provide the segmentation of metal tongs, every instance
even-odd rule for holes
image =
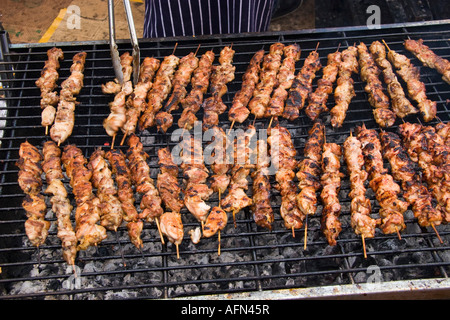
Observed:
[[[116,42],[115,35],[115,27],[114,4],[113,0],[108,0],[108,15],[109,23],[110,45],[110,51],[115,75],[119,83],[123,85],[124,76],[120,62],[120,58]],[[139,77],[140,65],[140,51],[135,29],[133,17],[129,0],[123,0],[125,11],[129,29],[131,40],[132,45],[133,69],[133,84],[136,85],[138,81]]]

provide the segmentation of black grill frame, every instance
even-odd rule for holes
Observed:
[[[320,230],[321,207],[308,224],[308,249],[303,251],[303,230],[298,230],[296,238],[292,238],[291,231],[285,229],[278,211],[280,200],[275,190],[272,197],[276,219],[273,232],[257,228],[248,208],[237,215],[238,228],[234,230],[231,220],[222,235],[222,256],[217,258],[217,237],[201,240],[200,244],[193,247],[187,234],[180,248],[181,260],[177,260],[174,245],[161,245],[155,225],[146,224],[144,230],[144,251],[124,254],[127,266],[123,265],[121,248],[131,245],[124,225],[116,235],[112,234],[95,249],[79,253],[76,264],[85,267],[90,263],[96,267],[114,264],[112,269],[94,269],[79,273],[79,279],[94,279],[94,285],[73,289],[64,289],[61,284],[72,276],[71,270],[66,270],[55,229],[51,230],[48,241],[38,250],[28,244],[24,230],[25,213],[20,204],[24,195],[18,186],[16,162],[20,143],[26,140],[40,147],[48,138],[40,124],[39,90],[34,84],[44,64],[47,49],[53,46],[61,47],[66,57],[61,64],[59,85],[68,76],[72,56],[79,51],[87,51],[84,86],[77,100],[82,103],[77,107],[74,132],[66,143],[76,144],[88,158],[95,149],[111,143],[102,126],[102,122],[109,112],[108,103],[113,98],[101,92],[100,85],[114,78],[107,41],[84,42],[8,45],[0,62],[0,78],[4,87],[0,90],[7,104],[7,116],[1,115],[0,121],[5,120],[0,151],[0,200],[3,204],[0,209],[0,299],[41,298],[73,299],[166,298],[240,292],[267,291],[293,288],[355,284],[370,265],[378,265],[385,282],[426,278],[433,279],[448,279],[450,268],[450,227],[442,225],[437,228],[445,244],[439,243],[432,229],[418,228],[412,214],[406,217],[407,229],[399,241],[396,235],[384,235],[377,231],[375,239],[367,239],[368,259],[363,258],[361,239],[353,233],[349,224],[348,196],[349,186],[348,177],[344,178],[341,192],[343,229],[336,247],[329,247]],[[437,101],[438,117],[443,121],[450,121],[449,105],[450,88],[434,70],[425,67],[403,47],[402,42],[408,37],[415,39],[422,38],[438,55],[450,60],[450,20],[434,22],[384,25],[380,29],[370,31],[365,27],[353,27],[270,33],[152,39],[140,39],[141,57],[152,56],[160,59],[170,54],[177,42],[176,55],[180,57],[196,49],[201,44],[199,55],[213,48],[217,58],[222,47],[232,44],[235,51],[236,78],[228,87],[229,91],[223,98],[228,107],[235,92],[240,88],[242,76],[253,53],[262,48],[267,51],[271,44],[278,41],[287,44],[297,42],[302,48],[301,60],[296,65],[299,70],[308,54],[320,43],[318,49],[323,65],[327,54],[361,41],[369,45],[372,41],[384,39],[392,49],[407,55],[420,70],[430,99]],[[343,128],[333,129],[327,121],[327,141],[341,143],[355,127],[363,123],[369,128],[377,128],[359,76],[354,76],[357,96],[352,100]],[[158,171],[156,151],[160,147],[173,146],[177,143],[170,141],[170,133],[178,127],[174,125],[166,135],[156,133],[154,128],[140,134],[146,151],[150,156],[149,162],[155,182]],[[302,111],[300,118],[292,122],[282,120],[280,124],[290,129],[300,159],[311,122]],[[28,282],[45,282],[47,288],[28,293],[17,293],[14,288]],[[184,210],[183,221],[186,230],[198,226],[197,222]],[[120,53],[132,50],[129,41],[118,41]],[[105,283],[98,278],[124,278],[131,278],[131,285],[119,280]],[[256,121],[256,128],[267,128],[269,118]],[[222,128],[230,128],[226,113],[220,117]],[[223,246],[226,239],[231,239],[236,246]],[[417,122],[417,116],[411,116],[404,121]],[[187,270],[181,281],[174,277]],[[246,269],[250,274],[241,277],[241,269]],[[174,123],[181,114],[179,110],[174,113]],[[217,204],[217,194],[209,202],[213,205]],[[227,255],[233,260],[225,262],[220,259]],[[327,104],[331,108],[334,100],[331,96]],[[373,201],[373,213],[380,208]],[[388,129],[394,131],[401,122],[397,120],[395,127]],[[128,291],[129,295],[120,296],[122,290]],[[313,85],[322,76],[320,71]],[[244,123],[241,128],[251,122],[252,118]],[[28,276],[23,275],[23,271],[30,271]],[[427,256],[422,261],[419,254]]]

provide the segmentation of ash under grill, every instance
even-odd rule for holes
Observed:
[[[180,260],[176,256],[175,246],[169,243],[162,245],[155,225],[145,224],[142,236],[144,247],[141,253],[130,243],[125,225],[115,234],[110,232],[102,243],[79,253],[76,262],[77,278],[63,260],[54,224],[45,244],[38,250],[30,245],[24,230],[25,212],[20,205],[24,196],[17,183],[17,162],[19,144],[26,140],[39,147],[48,138],[40,124],[39,91],[35,84],[46,59],[47,45],[11,45],[0,63],[0,72],[7,115],[0,117],[3,121],[0,155],[0,235],[0,298],[95,299],[166,298],[246,292],[263,292],[281,289],[349,285],[371,281],[374,268],[379,272],[378,280],[385,284],[401,280],[430,279],[447,279],[450,268],[450,227],[443,225],[437,227],[444,244],[439,242],[433,230],[420,228],[409,209],[405,214],[406,229],[400,241],[396,235],[384,235],[378,230],[374,239],[365,239],[368,257],[364,260],[361,240],[350,227],[350,207],[348,175],[343,179],[340,193],[342,230],[336,246],[329,247],[320,229],[321,205],[315,216],[308,218],[308,242],[304,251],[304,230],[297,230],[295,239],[285,227],[279,214],[280,196],[274,189],[271,201],[276,215],[272,232],[257,227],[248,208],[236,215],[236,229],[231,218],[221,234],[221,256],[217,255],[217,236],[202,240],[196,245],[191,243],[186,231],[200,225],[186,209],[182,211],[186,237],[180,246]],[[182,57],[200,46],[199,55],[212,48],[217,55],[223,47],[232,43],[235,54],[236,77],[223,98],[229,108],[235,92],[240,89],[242,76],[253,54],[261,48],[267,50],[273,42],[298,43],[302,50],[301,59],[296,65],[299,70],[309,52],[315,50],[317,44],[322,63],[326,62],[327,54],[361,41],[369,45],[372,41],[384,39],[390,48],[408,56],[417,67],[422,64],[403,48],[402,42],[409,36],[413,39],[421,38],[440,56],[450,60],[450,20],[438,23],[395,25],[376,30],[354,27],[301,32],[234,35],[219,37],[174,38],[140,42],[141,56],[152,56],[160,59],[171,54],[177,42],[176,56]],[[114,78],[108,44],[103,42],[56,43],[65,52],[65,60],[61,63],[59,84],[68,77],[72,56],[79,51],[87,51],[84,86],[78,96],[74,131],[66,143],[76,144],[88,158],[96,148],[111,144],[111,139],[105,132],[102,123],[109,113],[108,103],[113,97],[101,93],[101,85]],[[352,100],[342,129],[332,129],[327,113],[321,117],[326,122],[326,141],[342,144],[352,129],[363,123],[369,128],[377,128],[361,80],[354,76],[356,97]],[[428,97],[437,102],[438,117],[443,121],[450,121],[449,105],[450,88],[433,69],[420,67],[422,80],[426,85]],[[174,146],[169,134],[178,127],[174,126],[164,136],[153,129],[139,133],[145,150],[150,155],[149,162],[153,180],[158,173],[157,150],[161,147]],[[281,119],[280,124],[290,130],[300,160],[311,122],[302,111],[300,118],[292,122]],[[256,129],[268,128],[269,118],[256,121]],[[225,112],[220,118],[220,125],[226,130],[230,124]],[[128,42],[120,42],[119,52],[132,51]],[[374,216],[379,208],[371,193]],[[213,206],[218,202],[216,193],[208,203]],[[49,211],[47,218],[54,223],[57,218]],[[409,116],[404,121],[417,122],[417,116]],[[179,110],[173,113],[175,124],[181,114]],[[253,118],[234,128],[245,128]],[[334,102],[331,95],[327,104],[330,108]],[[397,120],[396,126],[388,130],[395,131],[401,121]],[[346,173],[345,164],[341,170]]]

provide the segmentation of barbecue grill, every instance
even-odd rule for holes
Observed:
[[[61,63],[59,84],[70,75],[71,56],[80,51],[87,51],[84,86],[78,96],[74,130],[66,143],[76,144],[88,158],[97,147],[108,149],[111,141],[101,124],[109,113],[108,103],[113,97],[102,93],[100,85],[115,78],[108,43],[103,41],[35,44],[9,44],[3,32],[0,71],[2,87],[0,91],[1,134],[0,161],[0,299],[82,299],[241,298],[270,299],[344,297],[366,294],[386,297],[393,294],[419,292],[426,297],[450,296],[450,226],[442,225],[436,227],[444,243],[440,242],[433,230],[419,227],[410,210],[405,213],[406,230],[400,235],[384,235],[378,230],[374,238],[366,239],[367,259],[363,255],[361,238],[354,233],[350,225],[349,176],[343,179],[340,193],[342,230],[336,246],[329,246],[320,229],[321,205],[315,216],[309,218],[306,251],[304,247],[304,230],[296,230],[296,238],[284,226],[279,211],[281,197],[274,188],[271,200],[276,215],[272,231],[256,227],[249,207],[236,215],[236,229],[231,220],[221,234],[221,256],[217,254],[217,235],[193,245],[186,232],[200,224],[186,210],[182,211],[186,237],[180,246],[180,260],[176,255],[175,246],[170,243],[162,245],[155,225],[146,223],[142,235],[144,247],[141,253],[132,245],[124,225],[96,247],[79,252],[76,262],[76,275],[63,259],[54,223],[45,244],[38,249],[30,245],[24,230],[26,216],[21,204],[24,195],[18,186],[16,161],[20,144],[26,140],[39,147],[48,139],[41,124],[40,92],[35,83],[47,58],[46,51],[55,45],[64,51],[65,59]],[[450,59],[450,19],[431,22],[385,25],[371,31],[364,27],[352,27],[273,33],[221,35],[139,40],[141,57],[152,56],[160,59],[171,54],[177,43],[175,54],[181,57],[197,49],[200,43],[199,55],[213,48],[217,57],[223,46],[232,44],[235,51],[236,76],[223,100],[229,107],[235,93],[240,89],[242,76],[253,54],[261,48],[267,50],[273,42],[298,43],[302,50],[301,59],[297,64],[298,71],[309,52],[315,50],[317,44],[322,63],[326,63],[327,54],[362,41],[367,44],[384,39],[390,48],[408,56],[420,70],[429,98],[437,102],[437,116],[445,122],[450,120],[449,106],[450,88],[436,71],[425,67],[403,47],[403,40],[422,38],[431,49],[444,58]],[[333,129],[329,123],[329,114],[320,115],[326,124],[326,142],[343,143],[351,130],[364,123],[366,127],[379,129],[373,118],[362,80],[354,76],[356,96],[352,101],[342,128]],[[138,133],[149,156],[148,161],[154,180],[158,172],[157,151],[160,147],[172,147],[177,143],[170,139],[176,124],[165,134],[157,133],[155,128]],[[292,122],[280,118],[280,124],[290,130],[300,160],[311,122],[302,111],[300,118]],[[119,53],[132,50],[129,41],[118,41]],[[231,127],[225,112],[220,118],[220,125],[225,129]],[[257,128],[267,128],[270,119],[258,119],[255,124]],[[369,190],[375,216],[380,209]],[[244,128],[253,121],[251,117],[240,126],[236,123],[234,128]],[[417,122],[421,116],[408,116],[404,121]],[[48,205],[48,221],[57,220]],[[216,193],[208,202],[213,206],[218,203]],[[179,110],[174,113],[174,124],[181,114]],[[401,122],[397,120],[395,126],[386,130],[395,131]],[[327,103],[330,108],[334,103],[331,95]],[[347,173],[344,164],[341,171]],[[126,150],[126,145],[117,147]]]

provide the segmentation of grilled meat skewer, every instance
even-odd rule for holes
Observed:
[[[158,228],[159,224],[158,218],[163,214],[163,210],[161,206],[161,199],[158,191],[154,184],[154,182],[150,175],[150,169],[146,161],[149,155],[143,150],[143,146],[138,136],[132,134],[128,139],[128,144],[129,148],[127,152],[128,165],[130,169],[132,182],[136,187],[136,191],[143,195],[140,203],[140,207],[143,211],[139,214],[139,218],[148,222],[156,221]]]
[[[88,165],[88,169],[92,171],[92,179],[93,185],[97,190],[97,196],[100,201],[101,219],[100,224],[109,230],[116,231],[122,222],[124,213],[123,212],[121,203],[117,196],[117,190],[115,186],[111,171],[109,168],[105,158],[105,151],[99,148],[92,153]]]
[[[60,97],[56,113],[55,120],[50,131],[50,135],[53,141],[57,142],[58,145],[64,142],[71,134],[73,130],[75,119],[75,115],[74,113],[76,104],[76,100],[75,96],[79,94],[83,86],[84,73],[83,74],[87,53],[85,52],[79,52],[73,56],[73,63],[70,69],[71,75],[61,84]]]
[[[282,117],[292,121],[298,118],[301,110],[303,109],[305,102],[309,95],[312,91],[312,83],[316,75],[316,72],[321,69],[322,65],[321,66],[319,55],[316,50],[309,54],[305,61],[303,66],[296,76],[289,91]]]
[[[373,56],[378,67],[382,69],[384,80],[387,86],[387,90],[391,99],[391,103],[392,109],[398,117],[403,118],[408,115],[417,113],[418,111],[411,103],[406,97],[402,87],[397,78],[395,74],[389,61],[387,60],[386,55],[385,46],[378,41],[375,41],[370,45],[369,49]]]
[[[278,71],[281,65],[281,61],[283,53],[284,45],[281,43],[275,43],[270,46],[269,53],[264,56],[259,77],[259,83],[257,84],[252,97],[248,104],[249,109],[256,118],[261,118],[265,116],[266,110],[269,104],[272,92],[276,84]]]
[[[107,237],[106,230],[103,226],[99,225],[101,212],[99,208],[100,204],[100,200],[93,194],[93,189],[91,181],[92,172],[86,168],[87,160],[83,155],[80,149],[73,145],[67,145],[64,149],[61,159],[66,171],[67,176],[69,177],[76,203],[75,222],[76,222],[75,229],[78,242],[78,250],[85,250],[92,245],[96,245]]]
[[[438,225],[442,222],[442,216],[439,211],[434,208],[432,204],[432,197],[425,185],[422,183],[421,178],[414,169],[414,165],[401,143],[401,139],[397,134],[389,132],[381,132],[380,137],[384,158],[388,160],[392,169],[393,175],[394,178],[402,183],[402,187],[405,192],[404,197],[412,207],[413,214],[418,220],[419,225],[423,227],[429,227],[431,224]]]
[[[230,171],[230,181],[226,197],[221,200],[221,208],[227,212],[232,212],[233,216],[233,220],[236,228],[235,214],[243,209],[252,205],[253,201],[246,193],[249,183],[247,178],[250,174],[251,169],[255,167],[252,161],[252,157],[254,153],[253,142],[256,141],[256,129],[253,125],[249,125],[247,130],[245,132],[243,138],[238,138],[234,146],[234,164]]]
[[[135,132],[138,121],[140,116],[142,112],[146,109],[147,105],[146,101],[147,95],[153,84],[152,81],[153,78],[160,66],[160,61],[155,58],[145,57],[140,67],[140,71],[139,76],[138,83],[134,86],[133,93],[128,97],[126,105],[127,106],[126,113],[126,121],[123,126],[122,131],[127,135]]]
[[[191,214],[203,225],[211,207],[204,202],[213,194],[213,190],[209,188],[206,182],[209,175],[209,172],[204,163],[203,153],[201,141],[200,141],[192,136],[181,141],[182,149],[181,159],[182,161],[180,168],[182,169],[185,180],[184,197],[184,204]]]
[[[177,71],[175,72],[173,81],[173,88],[172,93],[167,102],[164,108],[164,111],[160,111],[155,117],[155,120],[158,130],[161,130],[165,133],[172,126],[173,122],[173,117],[171,114],[171,112],[178,109],[178,106],[185,97],[186,95],[186,87],[189,83],[193,72],[198,66],[199,60],[192,51],[191,53],[184,57],[180,59]]]
[[[336,80],[336,79],[341,61],[342,61],[340,52],[337,51],[329,54],[327,64],[323,69],[323,74],[322,78],[318,80],[317,87],[315,91],[309,94],[308,99],[308,104],[305,109],[306,115],[314,122],[322,112],[328,111],[326,104],[328,97],[328,95],[332,93],[333,89],[333,84]]]
[[[222,96],[228,91],[227,84],[235,79],[235,66],[232,65],[233,59],[235,52],[230,46],[221,50],[219,58],[219,66],[213,66],[213,71],[210,80],[210,87],[211,97],[207,98],[203,103],[204,114],[203,119],[203,132],[219,124],[218,119],[219,115],[225,112],[227,107],[222,100]]]
[[[292,85],[293,81],[295,77],[295,64],[300,58],[301,51],[299,46],[295,44],[291,45],[285,46],[283,50],[284,54],[284,58],[282,63],[278,71],[277,76],[277,85],[276,85],[271,98],[265,112],[265,117],[279,117],[283,115],[285,101],[288,96],[288,91]]]
[[[317,198],[316,193],[320,188],[320,180],[322,157],[322,152],[324,141],[324,125],[320,120],[316,120],[313,126],[309,131],[309,136],[305,145],[304,152],[304,159],[298,163],[298,167],[299,169],[296,175],[298,179],[298,186],[300,190],[299,194],[297,196],[297,206],[306,218],[307,215],[314,215],[317,208]]]
[[[427,46],[423,44],[423,39],[415,40],[409,39],[405,41],[404,45],[407,50],[411,52],[427,67],[435,69],[442,75],[442,79],[450,85],[450,61],[441,57],[435,53]]]
[[[365,44],[361,42],[358,47],[360,71],[361,79],[366,83],[365,90],[368,95],[369,102],[373,108],[373,113],[375,120],[380,127],[389,127],[393,125],[396,119],[395,113],[390,108],[389,97],[383,92],[383,88],[379,78],[380,70],[377,66],[371,54]]]
[[[107,118],[103,122],[103,126],[109,136],[114,137],[120,129],[122,129],[126,122],[126,97],[130,95],[133,91],[133,87],[132,82],[130,79],[131,78],[133,57],[128,53],[130,52],[126,52],[120,56],[120,61],[122,69],[124,75],[123,82],[118,92],[112,91],[115,95],[114,100],[109,103],[110,113]],[[106,89],[110,89],[108,84],[102,87],[103,92],[110,92]],[[115,90],[118,88],[114,88]]]
[[[367,129],[364,125],[356,129],[358,139],[361,143],[365,161],[365,166],[369,176],[371,189],[375,192],[375,196],[380,206],[379,214],[381,218],[381,229],[385,234],[398,233],[406,228],[403,215],[407,209],[408,203],[398,198],[398,196],[401,190],[399,185],[394,181],[393,177],[389,174],[387,169],[383,165],[383,159],[381,151],[381,144],[376,131],[372,129]]]
[[[271,230],[274,219],[273,209],[270,202],[271,191],[271,187],[268,175],[268,169],[270,158],[268,154],[268,150],[267,142],[263,140],[257,140],[256,152],[257,156],[257,161],[255,170],[252,172],[251,176],[253,179],[253,193],[251,209],[252,210],[254,219],[257,225]]]
[[[242,123],[249,117],[250,112],[247,106],[249,102],[252,97],[257,84],[259,79],[259,73],[261,69],[260,64],[264,57],[264,50],[262,49],[255,53],[251,59],[246,71],[244,75],[243,75],[241,88],[235,95],[233,99],[232,105],[228,113],[228,118],[232,123],[236,121]]]
[[[408,94],[410,98],[416,101],[419,109],[424,121],[428,122],[432,120],[436,117],[436,102],[432,101],[427,98],[425,84],[420,81],[420,72],[418,68],[413,65],[407,57],[392,50],[389,50],[387,56],[389,60],[395,68],[398,75],[406,82]]]
[[[46,206],[44,198],[40,193],[42,182],[41,176],[42,172],[41,162],[43,158],[39,150],[27,141],[22,143],[21,144],[19,150],[19,159],[16,163],[16,165],[19,169],[18,176],[18,183],[25,195],[22,205],[26,212],[27,218],[28,218],[25,223],[25,231],[32,245],[38,247],[44,243],[48,235],[48,231],[50,227],[50,222],[45,220]]]
[[[162,107],[162,104],[172,90],[174,74],[180,60],[179,58],[172,54],[173,55],[166,56],[161,63],[154,80],[151,88],[147,95],[148,102],[139,119],[139,126],[140,130],[144,130],[154,125],[155,123],[155,116]]]
[[[449,169],[449,155],[448,148],[444,144],[437,134],[433,134],[431,127],[424,129],[420,124],[405,123],[400,125],[399,131],[404,145],[411,160],[417,163],[422,170],[422,177],[426,183],[429,190],[437,201],[438,205],[435,207],[442,212],[442,221],[447,224],[450,220],[450,207],[449,188],[448,181],[450,180],[448,175]]]
[[[126,162],[126,158],[122,151],[117,149],[113,149],[106,152],[105,157],[111,166],[112,173],[114,174],[118,192],[117,196],[121,203],[123,212],[123,218],[127,223],[127,228],[129,237],[132,243],[139,249],[143,249],[143,242],[141,238],[141,235],[143,227],[143,221],[141,220],[134,204],[135,200],[133,190],[132,188],[131,173]]]
[[[344,156],[350,176],[351,189],[349,196],[351,199],[351,225],[356,234],[360,235],[364,238],[373,238],[375,234],[375,229],[377,225],[377,221],[370,216],[371,212],[371,205],[370,201],[366,196],[366,192],[365,183],[368,177],[367,173],[364,169],[364,159],[361,142],[355,137],[351,135],[344,141]]]
[[[303,222],[304,216],[297,206],[296,201],[297,187],[294,181],[295,173],[294,171],[297,166],[297,161],[295,160],[296,152],[290,132],[285,128],[278,125],[270,129],[270,137],[268,138],[268,142],[271,148],[270,151],[273,164],[274,163],[277,170],[275,177],[277,184],[276,188],[280,191],[281,197],[281,202],[280,213],[284,221],[285,227],[292,230],[299,229],[303,226]]]
[[[52,210],[55,214],[57,218],[57,236],[61,239],[64,260],[70,265],[74,266],[77,252],[77,238],[70,219],[72,208],[73,208],[69,201],[67,191],[62,181],[64,177],[63,175],[61,163],[61,151],[53,141],[48,141],[44,143],[43,150],[44,159],[42,165],[42,167],[46,177],[47,186],[45,193],[52,195],[50,201],[52,204]]]
[[[352,73],[359,73],[359,67],[357,57],[358,52],[356,46],[351,46],[342,51],[341,57],[342,57],[339,67],[337,83],[334,93],[334,98],[336,105],[330,110],[331,118],[331,123],[333,127],[341,127],[345,118],[351,100],[356,96],[353,84]]]
[[[35,82],[36,86],[40,88],[41,94],[40,106],[43,109],[41,117],[41,125],[47,128],[53,124],[55,118],[56,112],[55,106],[58,104],[59,98],[57,94],[54,90],[57,86],[56,82],[58,81],[59,77],[58,70],[60,66],[59,60],[64,60],[64,54],[61,49],[54,47],[47,51],[48,61],[47,59],[41,73],[40,78]]]
[[[342,149],[338,144],[332,143],[325,143],[323,147],[322,162],[322,173],[321,177],[322,189],[320,196],[324,205],[322,213],[321,224],[321,228],[328,241],[329,245],[335,245],[337,244],[336,240],[342,229],[341,224],[339,220],[339,216],[341,209],[338,196],[341,184],[341,178],[343,175],[340,171],[340,158],[342,154]]]
[[[212,65],[216,57],[211,49],[202,55],[198,63],[198,67],[194,71],[191,80],[191,89],[189,93],[181,102],[183,109],[182,113],[178,122],[178,127],[190,130],[194,127],[194,124],[197,119],[195,115],[201,107],[203,103],[203,95],[207,92],[209,84],[209,80],[213,69]]]

